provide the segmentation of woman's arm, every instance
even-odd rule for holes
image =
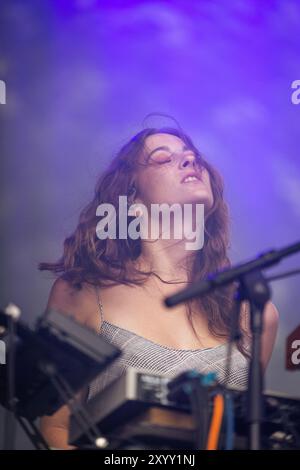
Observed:
[[[263,328],[261,350],[261,360],[264,372],[268,364],[272,354],[277,335],[279,320],[279,315],[278,311],[275,306],[272,302],[268,302],[265,307],[263,319]]]
[[[276,339],[278,328],[279,318],[279,314],[274,304],[269,301],[266,305],[264,310],[263,319],[263,330],[261,340],[261,360],[263,371],[265,371],[271,357],[273,349]],[[242,306],[241,325],[244,330],[249,336],[251,342],[250,314],[249,307],[248,303],[243,302]]]
[[[65,281],[58,279],[54,284],[51,290],[48,301],[47,308],[52,308],[57,310],[61,313],[72,316],[77,321],[91,328],[99,328],[100,318],[95,316],[95,292],[89,287],[83,286],[81,290],[76,290]],[[69,427],[70,411],[68,406],[64,405],[51,416],[44,416],[40,418],[40,430],[49,447],[68,450],[75,449],[75,447],[68,445]],[[86,388],[77,394],[78,399],[82,400],[86,394]]]
[[[40,422],[39,424],[40,430],[49,447],[57,449],[70,450],[75,449],[75,447],[68,444],[69,432],[69,427],[70,411],[67,405],[65,405],[56,412],[50,416],[44,416],[40,418]]]

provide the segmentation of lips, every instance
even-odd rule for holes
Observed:
[[[192,172],[188,173],[182,178],[181,183],[187,183],[195,181],[201,181],[201,180],[199,176],[196,172]]]

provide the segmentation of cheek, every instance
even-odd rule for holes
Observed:
[[[205,184],[209,189],[212,194],[212,190],[210,178],[208,171],[205,169],[203,172],[202,176]]]
[[[157,191],[158,183],[158,179],[154,173],[150,171],[145,171],[144,173],[139,176],[138,180],[139,194],[141,199],[146,203],[151,201],[153,195]]]
[[[165,201],[172,193],[175,189],[174,180],[169,172],[160,171],[160,173],[153,171],[148,171],[141,175],[138,181],[140,197],[143,199],[146,204],[151,202],[160,203]],[[178,193],[178,187],[177,190]]]

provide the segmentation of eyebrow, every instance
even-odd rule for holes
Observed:
[[[164,150],[171,151],[171,149],[167,146],[161,146],[151,151],[147,158],[149,159],[153,153],[160,150]],[[185,150],[189,150],[190,148],[186,145],[184,145],[182,149],[183,151]]]

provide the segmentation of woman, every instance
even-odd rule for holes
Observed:
[[[135,136],[122,148],[97,184],[94,198],[82,212],[75,232],[65,240],[63,257],[56,264],[42,263],[39,269],[50,270],[59,276],[52,288],[47,306],[72,315],[80,322],[94,329],[123,350],[122,356],[96,379],[89,388],[88,400],[131,366],[145,369],[172,377],[187,369],[194,368],[204,373],[212,370],[216,371],[220,380],[224,380],[226,365],[226,345],[228,341],[233,300],[234,286],[218,289],[211,294],[170,309],[164,306],[163,299],[211,273],[230,265],[227,253],[229,244],[227,207],[223,199],[223,187],[220,175],[203,157],[186,134],[174,128],[146,129]],[[204,246],[198,249],[186,250],[186,231],[180,239],[176,238],[174,228],[170,230],[169,237],[163,236],[160,217],[156,223],[159,227],[159,236],[153,237],[149,227],[145,238],[99,238],[99,218],[97,208],[104,203],[111,203],[116,209],[118,227],[118,199],[120,195],[128,196],[128,204],[142,204],[142,212],[151,208],[153,204],[188,204],[193,208],[188,219],[192,231],[197,225],[195,205],[204,204]],[[240,325],[242,335],[233,352],[229,385],[246,385],[249,350],[249,331],[247,306],[243,304]],[[67,449],[69,412],[66,405],[52,416],[41,418],[41,430],[51,446]],[[265,370],[272,352],[278,326],[278,312],[270,301],[264,311],[264,326],[261,361]],[[141,211],[136,209],[135,217],[142,217]],[[155,223],[150,218],[150,227]],[[132,224],[132,216],[127,222]]]

